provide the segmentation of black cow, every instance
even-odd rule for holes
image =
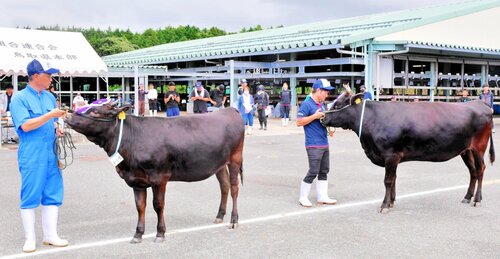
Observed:
[[[226,212],[227,199],[230,185],[233,204],[230,224],[230,228],[236,228],[238,221],[237,203],[238,189],[238,173],[242,179],[242,155],[244,140],[244,125],[240,114],[233,107],[205,115],[184,116],[171,118],[126,116],[123,128],[123,135],[119,151],[124,160],[116,168],[117,172],[134,191],[136,206],[138,213],[138,221],[136,231],[131,243],[141,243],[145,228],[146,188],[151,187],[153,192],[153,205],[158,217],[156,242],[164,241],[166,228],[163,214],[167,181],[183,181],[188,182],[204,180],[215,174],[219,182],[221,191],[221,198],[219,210],[214,223],[221,223]],[[121,111],[126,111],[128,107],[117,108],[114,104],[92,107],[85,113],[73,113],[66,118],[66,122],[70,127],[86,136],[90,140],[104,149],[110,157],[115,153],[119,137],[120,121],[117,116]]]
[[[382,102],[366,101],[363,118],[361,122],[363,110],[362,94],[352,95],[348,88],[335,102],[330,110],[326,112],[322,122],[324,126],[340,127],[353,130],[358,136],[367,157],[375,164],[385,168],[385,182],[386,194],[381,206],[381,212],[393,206],[396,196],[396,170],[399,163],[407,161],[428,161],[437,162],[446,161],[460,154],[470,173],[470,185],[462,203],[470,203],[473,196],[475,197],[473,202],[474,206],[482,200],[481,192],[483,175],[485,166],[483,157],[490,139],[490,162],[494,163],[495,157],[492,135],[493,120],[491,108],[481,101],[472,101],[468,103],[442,103],[420,102],[409,103],[401,102]],[[477,192],[473,194],[477,182]]]

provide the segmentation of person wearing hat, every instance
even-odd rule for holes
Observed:
[[[215,111],[224,108],[224,104],[226,103],[227,97],[225,93],[226,88],[224,84],[220,84],[212,90],[210,94],[211,98],[210,102],[212,103],[214,110]]]
[[[366,100],[373,100],[373,97],[371,93],[372,92],[366,91],[366,87],[363,85],[361,85],[360,88],[360,92],[363,93],[363,99]]]
[[[312,183],[317,178],[316,186],[317,194],[317,204],[336,204],[337,201],[328,197],[328,182],[327,177],[329,170],[330,159],[329,158],[329,145],[327,137],[328,133],[326,128],[321,124],[320,119],[324,114],[325,107],[323,103],[327,97],[329,92],[334,89],[326,79],[319,79],[314,82],[313,87],[312,96],[301,104],[298,112],[296,126],[304,126],[305,138],[305,146],[308,158],[309,166],[309,170],[301,183],[299,200],[299,204],[305,207],[312,207],[312,203],[308,199]]]
[[[257,109],[260,126],[259,130],[263,130],[261,129],[267,130],[267,117],[265,113],[266,108],[269,104],[269,96],[265,91],[265,89],[263,85],[259,85],[257,94],[255,96],[255,102],[257,105]]]
[[[238,95],[242,95],[244,91],[243,89],[246,88],[248,88],[248,83],[246,79],[241,79],[240,82],[240,87],[238,89]]]
[[[13,122],[19,137],[18,162],[21,178],[20,211],[26,240],[23,247],[23,252],[32,252],[36,250],[35,209],[41,205],[41,212],[43,235],[43,244],[63,247],[68,245],[68,241],[60,238],[57,233],[58,212],[63,200],[63,179],[58,164],[58,160],[54,152],[54,144],[56,136],[63,136],[62,132],[57,125],[57,119],[66,113],[56,107],[56,100],[50,92],[46,91],[52,80],[51,75],[60,72],[54,68],[45,69],[40,62],[34,59],[27,66],[27,71],[29,82],[25,88],[14,95],[11,105],[11,111]]]
[[[179,116],[180,114],[179,106],[180,100],[180,96],[175,90],[175,83],[170,81],[169,86],[169,90],[166,94],[166,96],[164,99],[164,101],[166,105],[166,117],[172,117]]]
[[[208,111],[207,102],[211,101],[210,100],[210,96],[207,90],[203,88],[203,86],[201,82],[196,82],[195,85],[195,89],[191,92],[190,97],[191,101],[193,101],[193,112],[196,113],[207,113]]]

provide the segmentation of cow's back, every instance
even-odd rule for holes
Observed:
[[[361,141],[367,155],[375,164],[382,166],[386,157],[396,153],[403,155],[402,161],[445,161],[456,156],[470,144],[472,137],[485,127],[491,119],[491,111],[488,106],[478,100],[467,103],[433,103],[423,102],[417,103],[389,102],[385,103],[373,102],[367,104],[365,113],[363,135]]]
[[[207,178],[227,163],[229,154],[244,140],[244,127],[242,119],[238,112],[233,107],[208,114],[182,116],[169,118],[133,117],[131,121],[126,121],[128,125],[124,129],[124,133],[131,138],[124,138],[120,152],[125,159],[122,168],[133,171],[135,176],[142,174],[142,178],[153,179],[153,175],[171,173],[170,181],[199,181]]]

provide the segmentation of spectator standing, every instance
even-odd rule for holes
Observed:
[[[215,89],[211,91],[211,98],[210,102],[212,103],[214,110],[215,111],[225,107],[224,106],[226,102],[227,97],[225,93],[225,88],[226,88],[224,84],[220,84],[220,85],[215,88]]]
[[[152,116],[157,116],[157,109],[158,111],[157,102],[158,94],[156,88],[155,90],[155,86],[151,83],[150,85],[149,83],[149,89],[147,94],[149,106],[149,115]]]
[[[176,92],[175,87],[175,83],[170,81],[169,86],[169,90],[166,95],[167,96],[163,99],[166,105],[166,117],[172,117],[179,116],[180,114],[179,106],[180,100],[180,95]]]
[[[482,93],[480,94],[479,99],[486,103],[491,109],[492,113],[494,112],[493,105],[494,100],[494,96],[492,92],[490,91],[489,86],[488,84],[484,84],[483,87]],[[495,133],[494,124],[493,122],[492,128],[492,132]]]
[[[291,93],[288,88],[288,84],[285,82],[282,87],[282,91],[280,94],[280,100],[281,98],[280,105],[282,121],[282,126],[288,126],[290,110],[291,100]]]
[[[144,116],[145,110],[145,98],[147,93],[149,93],[144,90],[144,85],[145,84],[141,83],[139,84],[138,97],[139,109],[138,107],[139,116]]]
[[[267,117],[265,113],[266,109],[269,104],[269,96],[265,91],[265,89],[263,85],[259,85],[257,94],[255,96],[255,102],[257,105],[257,109],[260,126],[259,130],[263,130],[261,129],[267,130]]]
[[[203,88],[203,86],[201,82],[196,82],[195,85],[195,89],[193,89],[192,93],[191,91],[190,98],[193,103],[193,112],[197,114],[207,113],[208,111],[207,102],[211,101],[210,100],[210,96],[207,90]]]
[[[239,96],[238,103],[238,107],[239,111],[242,116],[244,122],[246,134],[251,136],[252,132],[253,125],[254,109],[254,104],[255,104],[253,96],[250,94],[248,86],[243,87],[243,94]]]

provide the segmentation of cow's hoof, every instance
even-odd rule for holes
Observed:
[[[142,242],[142,238],[139,238],[135,237],[129,242],[132,244],[137,244]]]
[[[464,199],[460,202],[467,204],[471,203],[471,200],[469,199]]]
[[[237,229],[238,227],[238,223],[230,223],[229,228],[230,229]]]
[[[165,237],[157,237],[154,239],[154,243],[161,243],[165,241]]]
[[[390,203],[388,206],[388,208],[393,208],[394,207],[394,203]]]
[[[223,221],[223,219],[217,218],[213,221],[213,223],[218,224],[222,223]]]
[[[481,207],[481,202],[474,202],[470,205],[473,207]]]
[[[389,207],[384,207],[386,208],[382,207],[381,206],[379,213],[383,214],[387,214],[390,210]]]

